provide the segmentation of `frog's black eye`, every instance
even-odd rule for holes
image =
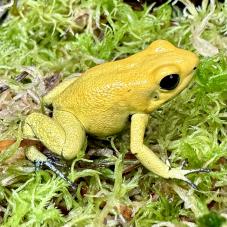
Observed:
[[[180,79],[180,76],[177,74],[171,74],[166,76],[160,81],[160,85],[161,89],[168,90],[172,90],[176,88],[179,83]]]

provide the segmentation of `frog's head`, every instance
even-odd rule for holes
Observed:
[[[147,77],[152,78],[152,82],[154,86],[152,90],[151,98],[147,109],[148,113],[157,108],[163,103],[167,101],[173,97],[181,91],[188,85],[191,80],[199,61],[198,57],[193,53],[189,51],[182,49],[176,47],[167,41],[163,40],[157,40],[150,45],[144,52],[149,58],[152,63],[147,71]]]

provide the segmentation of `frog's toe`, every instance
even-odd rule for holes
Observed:
[[[211,170],[206,168],[199,168],[201,169],[197,169],[187,170],[187,173],[184,175],[188,175],[194,173],[207,173],[211,172]]]
[[[178,168],[173,168],[169,170],[169,178],[173,178],[182,180],[189,184],[192,188],[197,189],[197,187],[193,182],[189,180],[186,176],[193,173],[209,173],[211,170],[204,168],[188,170],[185,170],[180,167]]]
[[[197,185],[192,182],[192,181],[187,178],[186,177],[183,181],[190,185],[193,189],[198,190],[198,189]]]
[[[70,185],[73,190],[75,189],[75,185],[58,169],[56,168],[54,160],[49,159],[49,158],[39,151],[36,147],[32,146],[26,149],[26,155],[29,160],[33,162],[34,162],[35,166],[35,171],[41,170],[40,169],[40,167],[45,166],[51,170],[58,176],[64,180]]]
[[[54,153],[48,149],[47,148],[43,150],[42,153],[46,156],[49,161],[50,162],[56,166],[62,168],[62,167],[64,168],[65,167],[66,169],[67,165],[67,164],[65,160],[61,158],[63,157]]]
[[[59,177],[67,182],[74,191],[76,188],[76,187],[72,181],[68,179],[69,178],[65,176],[61,171],[57,169],[51,160],[47,159],[47,160],[42,162],[42,165],[44,165],[50,169]]]
[[[34,163],[35,168],[35,172],[39,171],[43,165],[43,161],[37,160],[35,160]]]
[[[43,161],[37,160],[34,161],[35,167],[35,171],[41,170],[40,169],[40,167],[45,166],[49,169],[53,171],[56,175],[67,182],[74,191],[76,188],[76,187],[73,182],[68,179],[59,169],[57,169],[52,160],[46,159],[48,160]]]

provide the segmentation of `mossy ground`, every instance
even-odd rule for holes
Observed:
[[[153,224],[169,226],[193,226],[194,222],[201,226],[220,226],[227,216],[227,161],[227,109],[226,105],[227,95],[227,59],[226,55],[227,41],[227,2],[202,1],[202,5],[196,8],[186,0],[182,1],[187,7],[183,11],[170,2],[157,8],[144,4],[139,11],[133,10],[128,4],[115,0],[65,0],[45,1],[19,0],[17,6],[10,9],[8,17],[0,26],[0,83],[10,86],[8,90],[0,95],[0,139],[15,138],[19,141],[1,155],[0,198],[1,226],[101,226],[103,222],[108,226],[149,226]],[[213,171],[208,174],[195,174],[189,178],[197,184],[200,191],[195,191],[183,182],[172,180],[165,180],[144,169],[129,153],[129,134],[127,130],[120,135],[101,141],[90,139],[85,157],[83,152],[64,170],[77,185],[77,190],[71,191],[66,183],[49,170],[34,171],[33,164],[26,160],[17,161],[10,164],[4,164],[3,161],[14,153],[19,152],[18,145],[21,138],[21,123],[31,110],[44,111],[39,98],[49,89],[45,86],[50,84],[49,75],[58,81],[103,62],[126,57],[143,49],[155,39],[166,39],[179,46],[197,52],[201,61],[194,80],[186,90],[152,114],[144,142],[151,147],[164,160],[168,159],[172,166],[179,166],[184,160],[188,160],[188,168],[209,168]],[[14,78],[24,70],[30,75],[19,83]]]

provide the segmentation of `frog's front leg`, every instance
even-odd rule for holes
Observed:
[[[75,116],[69,112],[63,111],[55,111],[53,118],[47,116],[40,113],[32,113],[26,118],[23,130],[25,137],[30,138],[38,138],[50,151],[63,157],[68,160],[74,158],[78,152],[83,146],[85,142],[86,138],[85,131],[79,120]],[[45,156],[44,156],[38,152],[34,152],[34,148],[28,148],[26,154],[28,158],[32,161],[45,161]]]
[[[145,131],[148,121],[148,115],[146,114],[135,114],[132,116],[131,125],[131,138],[130,145],[131,151],[140,161],[147,169],[157,174],[158,175],[168,179],[169,178],[174,178],[183,180],[190,184],[193,188],[194,187],[196,186],[188,179],[185,176],[191,173],[200,172],[209,172],[205,169],[191,170],[184,170],[180,168],[171,168],[168,166],[155,155],[148,147],[143,144],[144,135]]]

